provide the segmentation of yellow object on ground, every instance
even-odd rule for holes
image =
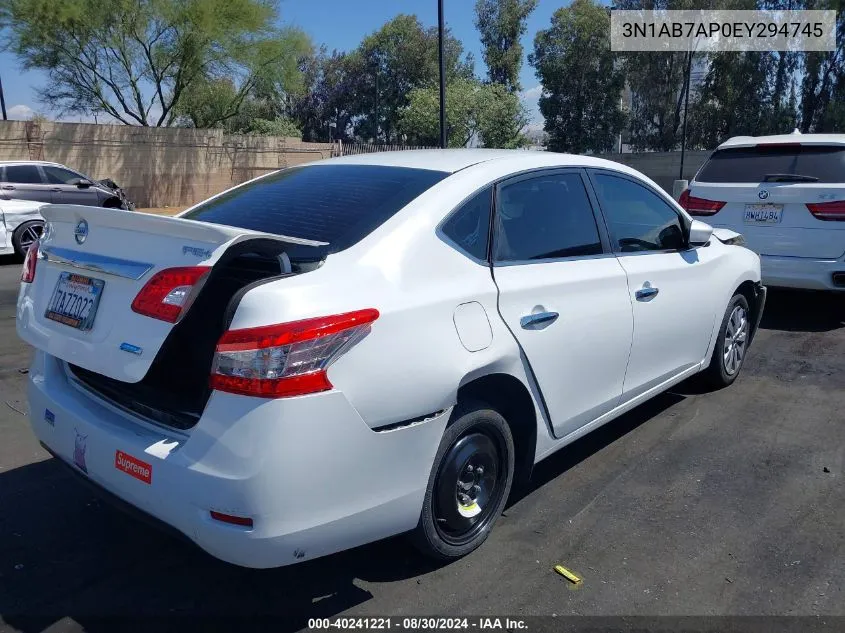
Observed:
[[[554,568],[556,572],[563,576],[567,579],[574,584],[580,584],[582,581],[582,579],[571,571],[561,565],[556,565]]]

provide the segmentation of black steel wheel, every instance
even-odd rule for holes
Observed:
[[[414,542],[425,554],[441,559],[452,559],[466,555],[482,544],[505,506],[512,483],[514,471],[514,451],[512,435],[508,424],[497,411],[481,403],[468,403],[455,408],[450,426],[446,429],[432,469],[419,524],[413,535]]]

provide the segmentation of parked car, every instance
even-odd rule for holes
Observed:
[[[128,201],[122,189],[110,179],[96,181],[61,164],[41,161],[0,161],[0,191],[13,198],[43,202],[95,206],[133,210],[135,206]]]
[[[44,222],[39,210],[47,203],[25,200],[14,200],[0,192],[0,218],[2,222],[0,226],[0,254],[9,254],[13,253],[24,256],[28,249],[41,235]]]
[[[715,226],[730,228],[743,234],[749,247],[761,255],[763,282],[770,286],[837,291],[845,291],[845,134],[801,134],[797,132],[789,135],[732,138],[720,145],[698,172],[679,201],[691,215],[704,218]]]
[[[45,206],[46,234],[25,260],[17,312],[17,333],[37,349],[28,380],[33,431],[50,452],[94,484],[185,534],[215,557],[250,568],[289,565],[407,531],[426,554],[447,559],[465,555],[483,542],[503,508],[514,480],[525,480],[535,463],[662,391],[696,374],[716,387],[730,385],[738,376],[764,307],[758,255],[736,244],[739,236],[692,219],[652,181],[624,165],[591,157],[503,150],[429,150],[348,156],[278,171],[233,188],[172,218],[75,207]]]

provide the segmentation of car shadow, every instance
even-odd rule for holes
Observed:
[[[845,327],[845,293],[769,288],[766,305],[760,325],[760,329],[792,332],[826,332]]]
[[[444,565],[421,557],[401,536],[290,567],[268,570],[252,570],[221,563],[186,541],[154,529],[123,514],[82,486],[64,465],[50,459],[0,473],[0,580],[5,588],[0,594],[0,621],[23,632],[76,630],[76,624],[91,633],[119,630],[222,630],[285,631],[306,628],[309,619],[333,616],[372,599],[366,582],[386,583],[414,578],[424,587],[428,575]],[[570,445],[538,465],[529,485],[511,495],[510,505],[530,494],[684,398],[675,394],[663,394]],[[130,615],[133,622],[115,622]]]

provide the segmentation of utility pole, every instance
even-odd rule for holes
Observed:
[[[2,80],[0,77],[0,107],[2,110],[2,116],[4,121],[8,120],[7,115],[3,90],[2,84]]]
[[[690,49],[686,73],[684,108],[684,117],[682,131],[682,142],[680,164],[679,180],[684,180],[684,162],[686,145],[687,127],[689,97],[691,78],[691,70],[693,55],[693,51]]]
[[[375,124],[374,139],[376,144],[378,143],[380,123],[379,122],[379,63],[377,58],[375,69]]]
[[[438,0],[438,40],[439,62],[439,96],[440,118],[440,144],[441,148],[447,148],[447,139],[445,101],[445,69],[444,46],[444,0]]]

